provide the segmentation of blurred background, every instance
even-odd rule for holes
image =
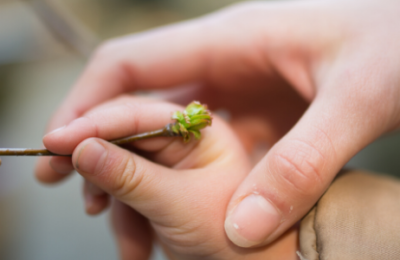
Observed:
[[[0,147],[41,147],[41,141],[45,128],[46,122],[78,77],[85,65],[86,57],[98,42],[110,38],[196,17],[216,10],[237,1],[233,0],[73,0],[36,1],[1,0],[0,5]],[[85,215],[81,195],[81,178],[75,175],[62,184],[54,187],[45,187],[36,182],[33,176],[34,158],[3,158],[3,164],[0,168],[0,259],[7,260],[28,259],[32,260],[109,259],[117,259],[117,252],[108,225],[108,217],[106,213],[98,217],[89,217]],[[367,147],[348,163],[348,167],[361,168],[400,176],[400,134],[393,134],[384,137]],[[73,34],[57,19],[59,15],[73,26],[78,34]],[[155,250],[153,258],[159,260],[164,259],[159,250]],[[54,31],[65,33],[61,37]]]

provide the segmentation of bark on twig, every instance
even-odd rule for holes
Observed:
[[[192,135],[197,139],[201,138],[200,130],[212,124],[212,116],[206,105],[203,105],[196,101],[190,103],[183,112],[177,110],[172,117],[177,122],[168,124],[164,128],[157,130],[111,141],[110,142],[119,146],[136,141],[157,137],[174,137],[179,136],[183,137],[184,142],[190,141]],[[26,149],[4,148],[0,148],[0,156],[72,156],[70,155],[62,155],[53,153],[45,149]],[[1,159],[0,164],[1,166]]]
[[[128,137],[115,140],[109,142],[119,146],[130,143],[135,142],[133,141],[143,140],[156,137],[175,137],[180,135],[173,132],[171,128],[172,124],[168,124],[167,126],[162,129],[157,130],[144,133]],[[7,148],[0,148],[0,156],[58,156],[71,157],[71,155],[64,155],[53,153],[46,149],[27,149],[21,148],[23,149]],[[0,163],[1,166],[1,160]]]

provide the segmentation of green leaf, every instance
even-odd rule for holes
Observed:
[[[172,131],[177,134],[183,136],[185,142],[190,141],[190,133],[197,139],[201,139],[201,134],[200,130],[208,126],[211,126],[212,122],[212,116],[206,105],[203,105],[198,102],[194,101],[195,102],[190,103],[183,112],[177,111],[173,114],[172,119],[176,120],[176,123],[172,127]]]
[[[199,130],[190,130],[190,134],[191,132],[193,134],[195,138],[199,140],[201,138],[201,134]]]

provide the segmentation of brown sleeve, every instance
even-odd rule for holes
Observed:
[[[302,221],[300,227],[300,249],[304,258],[308,260],[328,260],[332,259],[351,260],[400,259],[400,181],[393,178],[357,171],[350,171],[339,176],[315,206]]]

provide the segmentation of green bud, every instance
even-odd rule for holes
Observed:
[[[200,130],[208,126],[211,126],[212,122],[212,116],[206,105],[203,105],[196,101],[194,101],[186,107],[186,108],[183,112],[179,111],[175,112],[171,118],[177,121],[172,127],[172,131],[177,134],[183,136],[185,142],[189,142],[192,134],[196,139],[200,139],[201,135]]]

